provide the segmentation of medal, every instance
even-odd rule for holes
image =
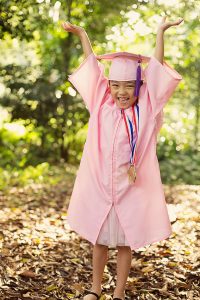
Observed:
[[[138,138],[139,122],[139,108],[138,104],[135,104],[135,107],[133,104],[132,108],[133,114],[133,119],[131,123],[131,121],[127,115],[125,115],[125,113],[123,109],[121,111],[123,115],[127,133],[131,150],[130,166],[127,172],[129,180],[129,183],[132,184],[135,182],[136,178],[136,163],[135,165],[136,159],[136,143]],[[133,125],[134,123],[135,130],[133,133]],[[137,118],[136,120],[136,116],[137,114]]]
[[[136,171],[135,166],[131,164],[129,168],[127,174],[128,172],[129,179],[129,183],[132,184],[135,182],[136,178]]]

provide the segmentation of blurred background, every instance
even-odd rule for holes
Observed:
[[[30,183],[57,183],[66,173],[74,174],[79,163],[87,132],[88,112],[79,96],[67,80],[67,76],[74,71],[83,60],[83,52],[78,38],[65,32],[61,27],[61,22],[67,20],[86,29],[91,41],[95,53],[100,54],[116,51],[126,51],[151,56],[154,51],[156,32],[157,26],[163,14],[167,14],[170,20],[175,20],[180,17],[184,17],[184,24],[168,30],[165,35],[165,61],[176,69],[184,77],[164,110],[164,124],[159,134],[157,150],[163,183],[168,184],[199,184],[200,180],[199,166],[200,162],[200,145],[199,141],[200,117],[200,61],[199,57],[200,1],[187,0],[129,1],[93,1],[87,0],[83,1],[67,0],[60,1],[44,0],[29,0],[23,1],[9,0],[1,0],[0,11],[0,163],[0,189],[4,190],[8,186],[23,186]]]

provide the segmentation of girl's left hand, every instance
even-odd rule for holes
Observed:
[[[173,26],[177,26],[178,25],[182,22],[183,22],[183,18],[179,18],[177,21],[171,22],[167,21],[169,22],[166,22],[166,18],[168,17],[164,16],[162,19],[162,20],[158,27],[158,31],[160,31],[160,30],[164,32],[164,31]]]

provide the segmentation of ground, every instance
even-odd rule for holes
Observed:
[[[31,184],[24,187],[12,187],[0,193],[0,271],[1,275],[0,282],[0,299],[18,300],[69,299],[81,299],[85,290],[89,289],[92,276],[91,263],[92,259],[91,244],[70,230],[66,221],[67,209],[74,179],[66,176],[57,185],[45,184]],[[199,207],[200,193],[200,186],[164,186],[173,232],[170,238],[159,243],[152,244],[133,253],[131,270],[129,275],[126,292],[127,299],[180,299],[195,300],[200,299],[199,268],[199,244],[198,240],[200,227]],[[116,279],[115,275],[116,249],[109,249],[109,260],[103,277],[103,291],[101,299],[111,299]]]

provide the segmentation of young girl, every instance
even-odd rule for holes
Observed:
[[[163,61],[164,51],[164,33],[166,29],[181,23],[182,19],[175,22],[166,22],[166,17],[164,17],[158,28],[156,42],[155,55],[150,58],[125,52],[121,52],[97,56],[93,52],[89,39],[84,29],[66,22],[61,25],[65,30],[79,36],[82,44],[85,60],[73,74],[69,76],[69,80],[81,95],[90,113],[88,133],[68,210],[67,218],[71,228],[93,244],[93,280],[91,291],[82,299],[87,300],[100,299],[102,277],[108,257],[108,247],[117,247],[117,280],[113,300],[125,300],[125,287],[130,269],[132,251],[149,244],[160,241],[169,237],[172,231],[167,210],[160,174],[159,166],[156,154],[156,141],[157,135],[162,125],[162,114],[164,105],[172,94],[181,79],[180,75]],[[109,78],[105,78],[103,65],[97,59],[108,59],[112,61]],[[142,71],[140,62],[148,62],[146,69]]]

